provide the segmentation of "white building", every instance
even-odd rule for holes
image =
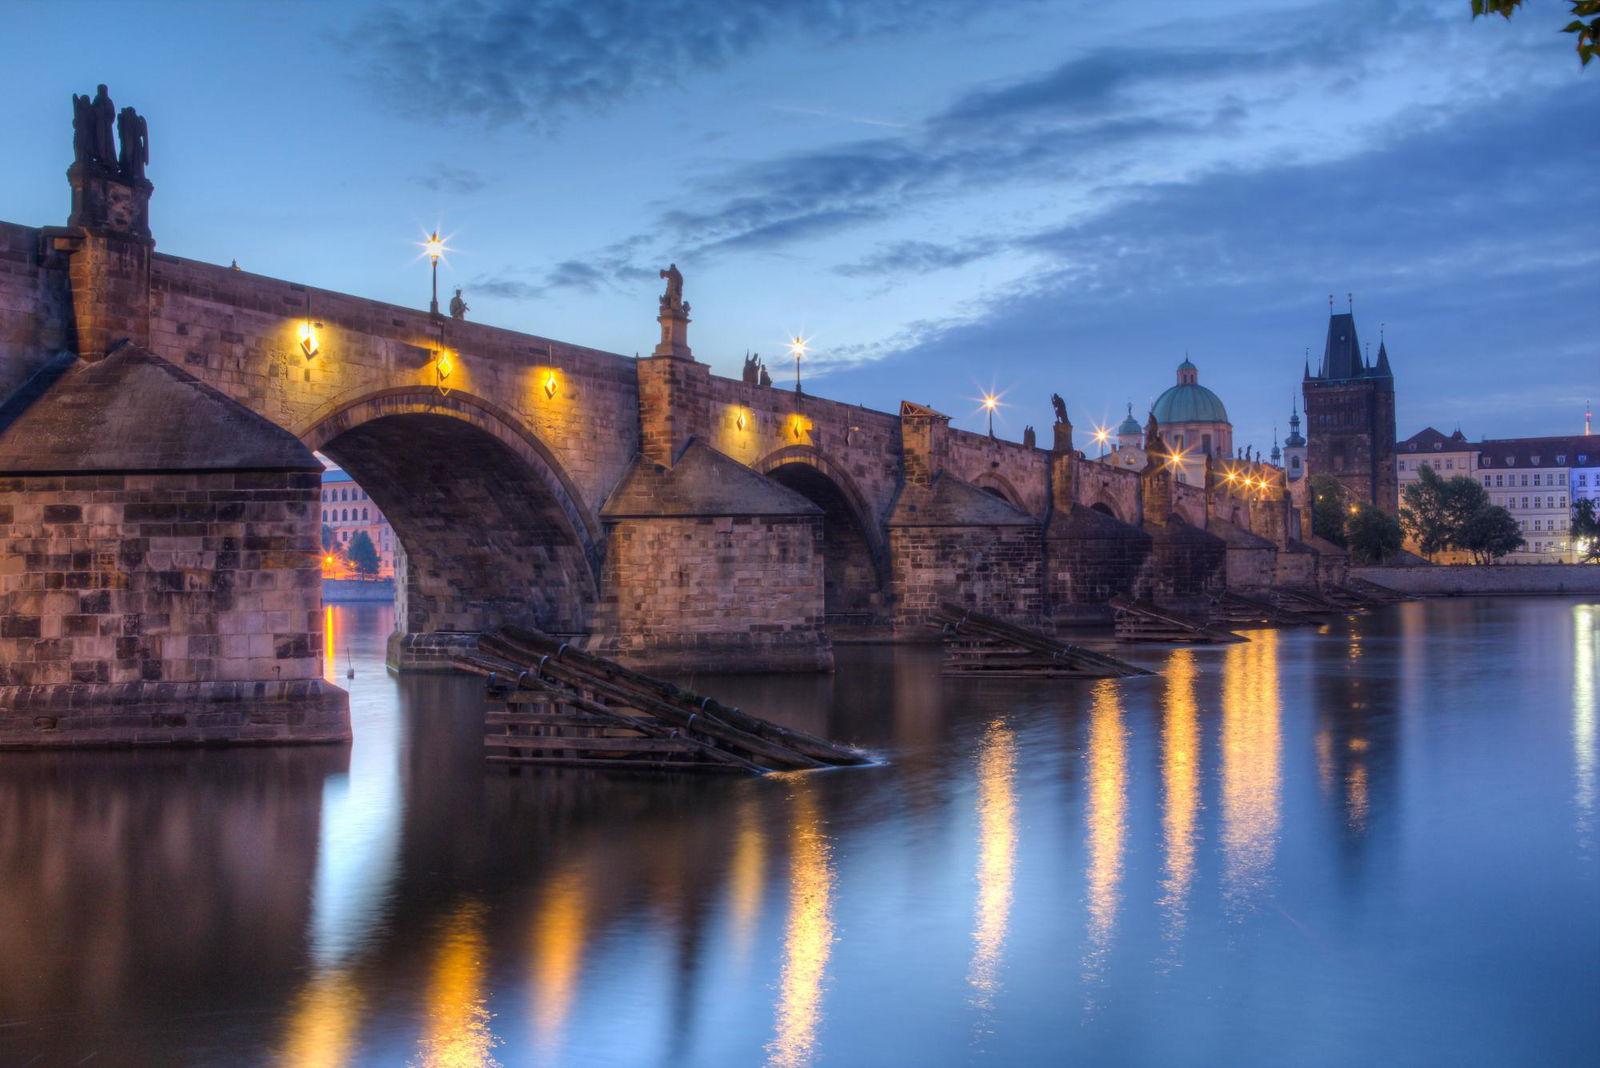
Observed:
[[[1509,563],[1571,562],[1575,559],[1570,542],[1571,508],[1571,488],[1577,473],[1574,467],[1580,454],[1590,457],[1581,437],[1542,437],[1513,439],[1488,439],[1478,445],[1477,474],[1494,504],[1504,506],[1519,523],[1525,543],[1522,549],[1504,558]]]

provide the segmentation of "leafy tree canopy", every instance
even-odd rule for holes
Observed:
[[[1360,505],[1346,523],[1348,547],[1352,561],[1363,564],[1377,564],[1401,551],[1403,536],[1400,521],[1383,510],[1371,505]]]
[[[1574,18],[1562,30],[1575,35],[1576,48],[1581,64],[1585,66],[1600,53],[1600,0],[1567,0]],[[1523,6],[1524,0],[1472,0],[1472,10],[1474,18],[1496,13],[1506,19]]]
[[[351,563],[359,574],[366,576],[376,575],[379,569],[379,559],[375,546],[366,531],[358,531],[350,540],[347,551]]]
[[[1313,534],[1342,547],[1346,547],[1345,522],[1346,514],[1345,489],[1337,479],[1327,475],[1315,475],[1310,480],[1312,521]]]

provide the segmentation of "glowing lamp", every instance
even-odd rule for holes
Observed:
[[[441,350],[436,360],[436,385],[441,395],[447,395],[451,388],[445,384],[454,372],[454,363],[451,354],[448,350]]]
[[[557,391],[557,380],[553,371],[548,371],[544,379],[543,388],[548,399],[553,399]]]
[[[747,421],[745,409],[741,408],[737,411],[735,423],[738,430],[743,431],[746,429]]]
[[[307,360],[314,358],[320,350],[320,346],[317,331],[323,325],[309,320],[304,320],[299,329],[299,344]]]
[[[441,236],[436,228],[422,244],[426,256],[435,263],[442,257],[446,250],[445,240]]]

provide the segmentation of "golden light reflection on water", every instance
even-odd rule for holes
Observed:
[[[562,1031],[577,989],[587,934],[589,901],[593,893],[587,873],[574,867],[558,873],[546,883],[534,919],[532,941],[532,1021],[538,1047],[549,1057],[559,1048]]]
[[[817,1028],[820,1022],[823,987],[833,939],[831,846],[826,836],[811,782],[804,775],[792,777],[789,909],[784,942],[784,959],[776,1012],[776,1036],[767,1048],[769,1065],[789,1066],[809,1063],[813,1055]]]
[[[323,679],[330,683],[335,680],[336,664],[336,647],[334,606],[330,603],[324,605]]]
[[[1277,631],[1253,631],[1250,642],[1229,646],[1225,657],[1222,696],[1222,803],[1225,894],[1235,906],[1243,904],[1266,883],[1273,864],[1280,818],[1280,714],[1277,669]]]
[[[1104,679],[1094,687],[1089,729],[1087,822],[1089,858],[1088,883],[1089,952],[1085,967],[1094,972],[1108,951],[1116,922],[1125,835],[1127,762],[1125,734],[1116,683]]]
[[[337,1068],[349,1063],[354,1046],[362,1005],[362,997],[352,975],[345,969],[331,969],[317,973],[297,996],[292,1007],[285,1042],[277,1063],[284,1068]]]
[[[978,889],[975,925],[973,934],[974,950],[968,980],[979,1008],[988,1008],[999,985],[999,977],[1012,900],[1016,861],[1015,734],[1001,719],[989,723],[978,753],[978,866],[976,874]]]
[[[737,810],[735,836],[729,874],[730,915],[735,954],[742,961],[747,954],[753,937],[763,897],[766,866],[766,839],[761,827],[761,816],[755,797],[748,793],[740,799]]]
[[[475,1068],[497,1064],[490,1052],[494,1044],[484,990],[486,952],[483,905],[466,901],[446,922],[440,934],[425,996],[425,1025],[417,1056],[412,1063],[427,1068]]]
[[[1597,646],[1600,642],[1600,607],[1592,605],[1574,606],[1574,682],[1573,741],[1575,749],[1576,783],[1576,797],[1581,827],[1586,830],[1593,815],[1596,783],[1596,699],[1595,676],[1597,665]]]
[[[1165,712],[1162,771],[1165,809],[1163,815],[1165,866],[1161,904],[1167,915],[1168,938],[1180,937],[1185,923],[1187,894],[1194,878],[1196,818],[1200,805],[1200,729],[1195,696],[1196,663],[1193,651],[1181,648],[1173,653],[1166,668]]]

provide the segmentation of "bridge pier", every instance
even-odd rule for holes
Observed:
[[[323,680],[317,505],[322,467],[296,439],[144,350],[127,344],[94,363],[65,354],[24,387],[32,403],[0,408],[0,748],[347,741],[349,726],[346,693]]]

